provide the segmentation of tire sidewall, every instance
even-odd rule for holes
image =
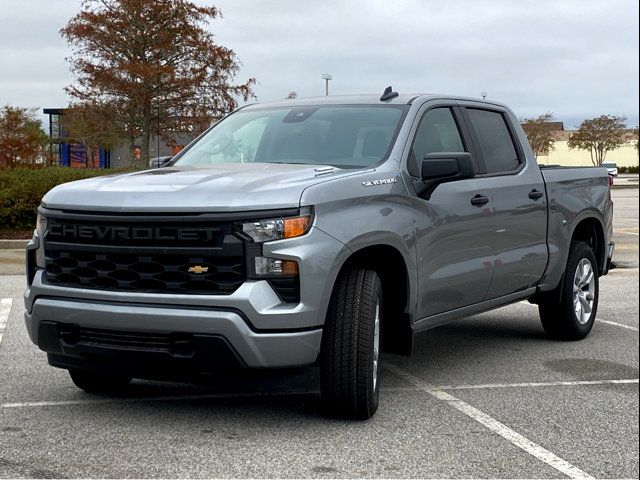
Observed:
[[[370,355],[368,369],[368,382],[369,386],[368,390],[369,402],[374,412],[378,408],[381,376],[381,349],[379,345],[379,351],[377,367],[377,381],[374,388],[373,385],[373,367],[374,345],[375,323],[375,305],[371,314],[369,323],[371,343],[369,350],[370,350]],[[377,285],[377,290],[376,294],[380,317],[380,327],[382,323],[383,306],[382,301],[382,290],[380,282],[378,278]]]
[[[563,296],[566,310],[566,314],[571,320],[569,328],[581,337],[587,336],[593,326],[596,317],[599,298],[599,268],[594,254],[592,250],[586,243],[579,242],[572,251],[572,255],[568,259]],[[581,324],[578,319],[575,312],[573,300],[573,285],[575,273],[578,266],[582,259],[587,259],[591,264],[594,274],[594,301],[592,311],[589,319],[586,323]]]

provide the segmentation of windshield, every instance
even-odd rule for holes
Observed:
[[[387,156],[390,145],[399,127],[407,106],[382,106],[329,106],[325,107],[305,106],[298,107],[240,111],[231,115],[217,124],[198,141],[178,158],[174,165],[187,165],[204,166],[228,163],[275,163],[329,165],[345,168],[353,168],[373,166],[379,163]]]

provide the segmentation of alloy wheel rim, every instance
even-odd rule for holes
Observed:
[[[378,368],[380,348],[380,303],[378,299],[375,309],[374,326],[373,351],[373,391],[375,392],[377,386],[378,376]]]
[[[582,326],[590,320],[595,302],[595,278],[593,266],[588,259],[584,258],[579,263],[574,274],[573,291],[574,312],[578,321]]]

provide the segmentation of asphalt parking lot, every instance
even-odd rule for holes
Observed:
[[[324,418],[319,412],[317,371],[219,378],[200,386],[137,381],[125,397],[92,396],[75,388],[64,371],[47,366],[45,355],[29,342],[22,320],[23,275],[0,275],[0,477],[365,477],[638,478],[638,307],[638,188],[614,190],[615,213],[616,269],[602,279],[598,319],[588,339],[570,343],[551,341],[544,336],[535,306],[522,303],[450,324],[418,336],[415,354],[410,359],[386,356],[379,412],[368,422],[353,422]]]

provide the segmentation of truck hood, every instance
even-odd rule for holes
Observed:
[[[115,212],[120,211],[161,211],[166,212],[187,211],[239,211],[298,207],[303,190],[308,186],[331,179],[354,174],[354,170],[334,168],[328,171],[326,166],[254,163],[250,164],[226,164],[213,167],[170,167],[126,174],[98,177],[59,185],[47,193],[42,202],[47,208],[60,209]]]

